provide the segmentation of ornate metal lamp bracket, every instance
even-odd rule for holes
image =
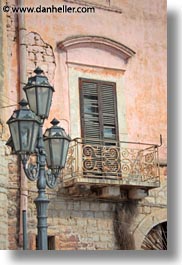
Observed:
[[[55,172],[51,172],[53,171],[49,169],[48,170],[47,169],[45,173],[46,177],[46,182],[47,186],[51,189],[54,189],[55,188],[57,184],[57,180],[59,175],[59,170]]]
[[[29,163],[28,161],[30,156],[26,154],[21,154],[21,159],[23,167],[25,174],[30,181],[34,181],[38,179],[40,167],[39,158],[39,156],[37,156],[37,160],[36,164]]]

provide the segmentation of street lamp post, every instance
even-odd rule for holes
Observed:
[[[58,126],[59,122],[56,118],[52,120],[52,127],[46,130],[43,136],[43,127],[44,121],[49,115],[54,89],[49,83],[47,77],[43,76],[43,72],[39,67],[34,70],[36,75],[28,79],[28,82],[24,88],[28,102],[24,100],[20,100],[20,110],[15,110],[13,114],[7,122],[9,126],[11,136],[7,143],[12,149],[13,153],[20,155],[21,160],[23,165],[24,171],[29,180],[33,181],[37,180],[38,197],[34,201],[36,205],[37,213],[38,245],[38,250],[47,250],[47,209],[49,202],[45,192],[47,185],[49,188],[53,188],[57,185],[57,180],[61,170],[65,165],[69,146],[70,138],[65,132],[64,129]],[[37,159],[36,164],[29,163],[29,158],[31,154],[35,154]]]

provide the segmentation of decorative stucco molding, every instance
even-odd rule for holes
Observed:
[[[75,47],[93,46],[98,48],[103,49],[103,48],[111,50],[120,54],[121,57],[125,60],[127,60],[134,55],[135,55],[135,52],[131,49],[120,43],[115,41],[108,38],[97,36],[73,36],[75,37],[70,37],[58,43],[57,47],[62,50],[66,51],[70,49],[77,48]]]

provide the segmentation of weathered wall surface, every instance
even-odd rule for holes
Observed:
[[[0,48],[1,46],[0,55],[0,62],[1,60],[0,69],[0,249],[7,249],[8,247],[8,221],[7,216],[8,218],[7,211],[8,203],[7,199],[8,169],[8,162],[6,158],[6,155],[5,142],[3,139],[4,128],[4,124],[3,113],[4,115],[3,107],[6,101],[3,97],[4,83],[5,82],[4,77],[4,57],[3,53],[4,43],[4,25],[3,16],[1,12],[0,13]]]
[[[69,250],[74,250],[83,249],[88,250],[111,249],[117,249],[117,246],[114,234],[113,225],[113,217],[115,208],[115,204],[111,202],[109,203],[105,202],[91,201],[86,199],[84,200],[79,199],[75,200],[58,196],[53,198],[52,198],[49,206],[48,215],[49,216],[48,220],[49,230],[48,232],[49,236],[56,236],[56,249]],[[30,248],[35,250],[35,233],[36,235],[35,227],[36,223],[35,216],[35,208],[31,208],[31,213],[29,209],[29,228]]]
[[[134,207],[136,207],[135,214],[132,219],[131,225],[126,224],[122,218],[118,220],[115,215],[117,202],[110,200],[90,200],[86,198],[82,199],[74,199],[70,197],[65,197],[64,194],[59,191],[55,195],[48,189],[48,194],[50,201],[48,213],[48,236],[55,236],[55,249],[70,250],[85,249],[92,250],[111,249],[120,249],[115,232],[120,226],[126,226],[130,234],[134,237],[135,249],[141,250],[140,249],[145,236],[154,226],[167,220],[166,202],[167,194],[167,176],[166,167],[161,170],[161,187],[150,191],[148,197],[138,202],[134,201]],[[36,210],[33,201],[36,196],[35,189],[32,185],[29,195],[28,223],[29,235],[29,246],[31,250],[36,248],[35,238],[36,236]],[[126,202],[119,202],[121,210],[123,205]]]
[[[166,127],[167,116],[166,95],[166,1],[157,0],[151,6],[151,1],[124,1],[114,0],[108,1],[94,0],[99,5],[94,14],[26,14],[27,44],[27,76],[31,75],[36,65],[42,67],[55,89],[49,121],[55,116],[59,119],[63,119],[62,124],[68,131],[70,126],[70,116],[71,110],[69,89],[65,89],[65,80],[72,85],[73,79],[68,80],[73,73],[73,68],[66,72],[62,53],[57,47],[57,43],[67,38],[79,35],[93,35],[106,37],[123,44],[135,51],[136,53],[125,66],[121,89],[124,93],[125,118],[123,132],[128,140],[145,142],[158,143],[160,133],[163,135],[163,145],[160,149],[160,162],[166,162],[166,148],[167,144]],[[75,200],[60,193],[51,193],[48,189],[48,195],[51,201],[48,212],[49,236],[55,236],[56,249],[118,249],[113,227],[115,207],[115,202],[82,200]],[[15,107],[6,108],[1,119],[4,127],[3,139],[0,143],[1,148],[0,173],[0,211],[2,215],[0,219],[0,249],[18,249],[19,217],[19,194],[20,172],[16,157],[10,155],[9,151],[5,146],[5,142],[8,138],[8,131],[5,122]],[[138,204],[138,213],[130,229],[134,236],[136,248],[140,249],[143,238],[154,225],[166,219],[166,167],[162,167],[161,172],[161,187],[150,191],[149,197]],[[3,76],[4,70],[0,71],[0,89],[4,87],[3,93],[0,94],[0,100],[8,105],[14,105],[19,101],[18,74],[18,54],[17,15],[8,13],[5,20],[6,27],[6,44],[9,48],[4,50],[7,61],[5,81]],[[35,249],[36,219],[36,213],[33,201],[36,196],[36,183],[28,183],[28,224],[30,244],[30,249]],[[113,73],[103,68],[98,76],[115,78]],[[59,1],[55,0],[50,3],[56,5],[66,4],[72,6],[79,6],[71,1]],[[37,6],[37,2],[33,0],[27,0],[25,6]],[[40,3],[46,6],[50,5],[49,1],[44,0]],[[80,60],[84,60],[84,54],[80,54]],[[93,76],[94,67],[91,72],[86,74]],[[2,42],[1,31],[0,27],[0,41]],[[82,66],[82,73],[86,66]],[[15,1],[10,1],[13,6]],[[116,12],[121,9],[122,13]],[[76,116],[75,120],[80,119]],[[45,127],[49,124],[48,120]],[[0,52],[0,60],[2,55]]]
[[[128,139],[144,141],[157,142],[161,133],[163,135],[164,143],[164,149],[160,149],[165,160],[166,134],[166,96],[163,96],[163,100],[159,100],[161,94],[166,95],[166,66],[166,37],[166,1],[156,1],[153,5],[148,1],[117,1],[111,2],[111,6],[119,6],[122,10],[122,15],[115,12],[108,12],[103,9],[96,9],[95,14],[55,14],[27,15],[26,20],[28,31],[34,31],[38,33],[44,41],[53,47],[57,64],[54,81],[54,85],[56,92],[53,101],[53,105],[58,115],[69,119],[69,101],[66,105],[68,98],[63,86],[65,77],[59,78],[59,74],[62,70],[62,66],[60,63],[60,54],[56,47],[57,42],[64,40],[66,38],[78,35],[92,35],[108,37],[125,45],[133,50],[137,53],[128,63],[125,75],[125,94],[127,110],[126,115]],[[26,5],[36,6],[36,1],[28,1]],[[70,6],[79,6],[75,4],[69,3]],[[109,16],[113,18],[110,24]],[[44,3],[48,5],[46,1],[42,1],[42,5]],[[44,23],[46,19],[50,23]],[[52,3],[58,5],[56,1]],[[61,93],[62,98],[58,97]],[[66,4],[63,0],[62,4]],[[60,106],[64,106],[63,110]],[[157,122],[158,126],[154,126]],[[32,15],[34,18],[32,22]]]
[[[136,249],[141,249],[142,241],[143,243],[144,238],[152,228],[156,225],[167,221],[167,176],[166,167],[162,168],[161,169],[161,184],[160,188],[154,189],[149,192],[149,196],[147,197],[139,203],[138,208],[138,214],[134,220],[132,224],[132,232],[134,236]]]
[[[70,120],[70,112],[69,91],[65,90],[64,82],[67,77],[63,75],[62,55],[60,50],[57,47],[57,43],[71,37],[80,35],[85,36],[93,35],[106,37],[121,43],[135,51],[136,55],[130,59],[126,66],[126,70],[124,78],[124,95],[126,103],[126,119],[128,140],[149,141],[147,142],[155,143],[159,141],[159,135],[162,134],[163,138],[163,146],[160,150],[162,160],[166,160],[166,123],[167,119],[166,112],[166,64],[167,60],[166,51],[166,1],[156,1],[155,5],[151,5],[149,0],[145,1],[115,1],[110,1],[110,7],[119,7],[123,10],[121,14],[113,10],[107,11],[101,8],[96,8],[95,13],[85,14],[78,14],[41,13],[25,14],[27,33],[27,72],[29,76],[33,68],[39,64],[48,76],[56,91],[54,94],[52,108],[54,109],[50,115],[50,121],[56,113],[59,119],[63,119]],[[9,84],[8,97],[12,100],[17,101],[18,82],[17,78],[18,74],[17,60],[17,36],[15,36],[15,31],[17,24],[17,18],[15,14],[8,14],[8,23],[7,27],[8,33],[9,59]],[[56,2],[56,0],[51,3],[57,6],[65,4],[78,7],[78,4],[72,4],[67,1]],[[29,7],[33,7],[37,6],[37,1],[30,0],[25,3]],[[41,6],[49,6],[49,2],[45,0],[41,2]],[[107,1],[97,2],[100,4],[109,5]],[[108,16],[112,16],[112,23],[109,22]],[[160,100],[160,94],[163,94],[163,100]],[[80,61],[84,55],[80,54]],[[49,20],[49,24],[44,22]],[[158,127],[153,125],[158,123]]]
[[[8,169],[7,171],[8,166],[8,162],[5,155],[5,148],[4,146],[5,142],[3,142],[0,138],[0,169],[1,167],[0,176],[0,249],[7,249],[8,247],[8,213],[7,215],[8,202],[7,198],[8,194],[7,188],[8,184]]]

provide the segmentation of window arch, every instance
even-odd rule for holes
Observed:
[[[98,36],[74,36],[72,37],[66,38],[66,39],[58,43],[58,48],[62,50],[67,51],[67,50],[79,47],[87,47],[91,46],[96,48],[103,49],[110,51],[110,52],[118,55],[118,57],[123,58],[121,59],[127,60],[136,53],[131,49],[121,43],[120,43],[109,38]]]
[[[125,104],[123,94],[123,76],[127,66],[128,61],[135,53],[133,50],[120,43],[105,37],[99,36],[82,36],[78,35],[67,38],[57,44],[60,58],[59,60],[60,66],[58,66],[60,69],[60,83],[64,89],[63,95],[64,99],[64,104],[70,108],[65,109],[65,118],[70,121],[70,134],[74,137],[81,137],[80,118],[80,108],[78,82],[79,78],[102,80],[108,82],[116,82],[116,92],[118,100],[118,108],[117,110],[120,116],[118,117],[119,123],[118,127],[120,133],[126,134],[125,109]]]

